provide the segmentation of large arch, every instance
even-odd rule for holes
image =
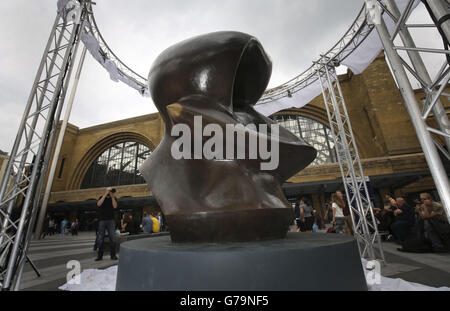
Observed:
[[[329,128],[331,123],[329,122],[326,110],[322,108],[315,105],[308,105],[301,108],[291,108],[280,111],[270,116],[272,118],[279,115],[297,115],[308,118],[323,124]],[[361,150],[361,135],[357,132],[353,132],[358,150]],[[347,131],[348,129],[347,124],[343,124]],[[323,102],[320,104],[323,105]]]
[[[293,108],[282,110],[278,112],[273,114],[272,116],[279,115],[291,115],[293,114],[298,115],[309,118],[329,126],[329,121],[328,119],[326,110],[320,107],[318,107],[314,105],[307,105],[307,106],[300,108]]]
[[[337,162],[337,157],[331,132],[328,125],[325,123],[298,113],[286,113],[272,115],[272,118],[278,122],[283,127],[295,135],[304,140],[312,146],[316,148],[317,152],[317,157],[310,165],[319,165]]]
[[[147,146],[153,151],[156,147],[150,139],[141,134],[133,132],[119,132],[108,136],[95,143],[90,147],[88,151],[79,162],[76,166],[74,173],[71,178],[68,187],[71,190],[80,189],[83,179],[88,169],[92,163],[102,152],[110,147],[115,145],[119,143],[130,141],[134,141]]]

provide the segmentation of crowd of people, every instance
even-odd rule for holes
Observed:
[[[396,242],[403,246],[398,250],[409,252],[446,252],[450,250],[450,225],[446,216],[445,212],[441,203],[435,202],[429,193],[421,193],[419,199],[414,201],[414,207],[410,206],[403,197],[399,197],[395,198],[390,195],[386,195],[386,199],[383,208],[374,208],[375,215],[379,223],[378,230],[388,232],[387,240]]]
[[[450,226],[443,207],[441,203],[435,202],[429,193],[421,193],[419,199],[414,201],[414,207],[408,204],[404,197],[395,198],[390,195],[386,195],[383,207],[373,208],[377,228],[384,240],[396,242],[402,246],[398,251],[413,252],[434,252],[438,253],[450,251]],[[330,202],[326,204],[325,212],[323,217],[315,211],[307,198],[303,197],[294,204],[294,212],[296,219],[296,232],[315,232],[326,228],[326,224],[330,225],[327,232],[332,233],[342,233],[353,235],[353,225],[349,205],[347,200],[341,191],[332,193]]]
[[[41,234],[42,239],[48,236],[52,236],[59,233],[63,236],[70,232],[73,236],[78,235],[79,227],[79,220],[75,217],[70,223],[65,216],[59,223],[59,227],[57,220],[47,215],[45,221],[43,230]]]
[[[386,195],[384,205],[373,209],[379,231],[384,240],[398,242],[402,247],[397,250],[409,252],[446,252],[450,250],[450,226],[443,207],[441,203],[435,202],[429,193],[421,193],[419,199],[414,201],[414,207],[408,204],[404,197],[395,198],[391,195]],[[120,224],[116,224],[113,214],[118,205],[112,188],[107,188],[105,194],[99,198],[97,205],[99,209],[99,218],[95,220],[96,241],[94,249],[99,251],[98,260],[103,257],[103,241],[105,236],[111,236],[110,240],[114,246],[114,237],[118,228],[121,234],[130,235],[167,231],[168,229],[164,216],[161,212],[153,213],[144,213],[141,222],[130,213],[124,213],[121,218]],[[303,197],[293,204],[295,219],[296,232],[316,232],[327,229],[326,223],[330,225],[327,232],[332,233],[342,233],[353,235],[352,219],[348,202],[342,192],[338,190],[331,195],[331,201],[327,204],[323,215],[315,210],[307,197]],[[63,235],[69,232],[73,235],[77,235],[80,226],[79,220],[75,218],[70,222],[65,218],[58,224],[53,218],[47,217],[43,235],[53,235],[59,232]],[[116,254],[112,254],[113,259]]]
[[[96,261],[102,260],[104,251],[103,249],[104,239],[108,235],[110,243],[110,254],[112,260],[116,260],[116,229],[117,227],[114,218],[114,212],[119,207],[115,195],[116,190],[114,188],[108,187],[103,195],[98,200],[97,205],[99,208],[99,217],[98,224],[96,227],[96,238],[94,248],[98,253]],[[165,219],[160,211],[157,215],[144,213],[142,221],[140,224],[134,219],[132,213],[126,213],[122,215],[119,228],[120,233],[125,235],[146,234],[155,233],[166,230]]]
[[[153,213],[148,214],[144,212],[143,216],[142,221],[139,225],[139,222],[132,217],[134,216],[130,213],[124,213],[121,220],[120,229],[121,233],[128,234],[153,233],[161,232],[166,230],[166,226],[164,217],[160,211],[156,215]]]
[[[331,195],[331,200],[326,206],[324,215],[322,215],[313,208],[308,198],[302,197],[294,206],[294,212],[296,219],[297,232],[317,232],[326,229],[326,223],[331,225],[328,232],[333,233],[342,233],[353,234],[352,224],[349,207],[341,191],[337,191]]]
[[[99,197],[97,202],[98,212],[98,217],[94,221],[94,228],[96,233],[96,237],[94,247],[94,251],[98,252],[96,260],[102,260],[104,251],[103,249],[105,237],[108,237],[110,242],[110,251],[111,259],[116,260],[116,236],[119,230],[121,235],[149,234],[168,230],[164,216],[161,212],[156,213],[144,213],[142,222],[138,222],[131,213],[124,213],[121,218],[120,224],[116,223],[115,216],[118,206],[114,188],[108,187],[103,195]],[[41,238],[43,238],[47,235],[53,235],[59,231],[60,235],[65,235],[69,232],[73,235],[77,235],[80,227],[79,219],[74,218],[70,223],[65,216],[61,221],[58,228],[57,222],[48,215],[45,222],[44,229]]]

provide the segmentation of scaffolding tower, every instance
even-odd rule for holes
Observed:
[[[371,260],[379,260],[383,263],[386,263],[379,233],[378,232],[376,219],[375,219],[371,200],[358,151],[350,121],[347,111],[343,94],[336,71],[338,64],[323,55],[321,60],[316,63],[316,68],[321,87],[328,118],[331,132],[335,146],[340,170],[352,221],[353,233],[356,239],[361,257]],[[379,246],[377,250],[375,246]]]
[[[27,102],[6,169],[0,192],[0,289],[5,290],[18,290],[20,283],[20,278],[39,206],[40,197],[51,153],[55,139],[55,135],[80,40],[83,22],[86,16],[85,1],[66,1],[66,5],[59,10],[55,20]],[[12,186],[8,187],[10,176],[13,180]]]

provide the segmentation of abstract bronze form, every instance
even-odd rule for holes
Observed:
[[[312,162],[316,155],[316,150],[288,131],[280,127],[278,140],[270,142],[279,144],[279,166],[272,170],[261,170],[262,158],[229,159],[224,161],[215,159],[175,159],[171,153],[172,144],[179,138],[171,136],[172,127],[182,122],[194,131],[194,117],[202,116],[203,128],[209,124],[219,124],[223,129],[228,124],[256,125],[276,123],[255,111],[253,107],[265,90],[270,79],[272,64],[258,40],[251,36],[240,32],[216,32],[195,37],[181,42],[165,50],[155,61],[149,73],[149,84],[151,95],[165,123],[165,134],[160,144],[142,166],[140,170],[161,207],[170,229],[172,242],[220,242],[265,240],[285,237],[294,216],[290,205],[284,196],[281,185],[289,178]],[[245,129],[245,137],[265,135],[257,130]],[[252,152],[246,144],[246,153]]]

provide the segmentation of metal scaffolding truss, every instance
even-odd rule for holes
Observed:
[[[366,6],[363,5],[356,18],[347,31],[329,51],[325,53],[325,57],[335,60],[340,63],[350,55],[354,50],[358,48],[374,28],[373,25],[368,24],[366,19],[367,11]],[[274,88],[266,90],[261,98],[256,105],[267,103],[286,97],[290,97],[295,93],[307,87],[317,81],[316,65],[313,65],[306,70],[292,79]]]
[[[330,124],[331,133],[335,144],[336,152],[346,195],[350,210],[354,234],[357,241],[361,257],[373,260],[380,260],[385,263],[384,255],[371,201],[362,167],[346,107],[345,102],[338,78],[336,74],[335,63],[324,55],[321,60],[315,64],[317,76],[320,82],[325,106]],[[375,250],[374,244],[378,244],[378,254]]]
[[[409,30],[411,28],[417,29],[424,28],[436,28],[436,25],[422,24],[417,24],[411,25],[405,23],[406,18],[409,14],[414,1],[409,2],[405,11],[401,15],[394,0],[386,0],[383,8],[389,16],[393,19],[397,26],[395,32],[391,36],[391,40],[394,44],[395,40],[400,36],[402,45],[394,45],[394,49],[398,51],[406,51],[411,65],[402,56],[400,59],[405,69],[419,82],[425,93],[426,97],[422,107],[422,119],[426,121],[432,112],[439,129],[428,128],[428,130],[441,136],[448,150],[450,150],[450,122],[446,114],[442,104],[440,98],[450,78],[449,58],[444,56],[450,51],[442,49],[418,48]],[[436,77],[432,80],[427,70],[424,62],[419,52],[432,53],[441,53],[443,56],[443,64]],[[449,154],[445,149],[441,149],[444,154],[450,159]],[[441,145],[434,139],[435,144],[440,147]]]
[[[21,272],[25,263],[28,244],[31,237],[34,221],[37,213],[40,195],[52,149],[57,125],[61,112],[76,54],[85,13],[84,7],[78,3],[70,1],[65,8],[58,13],[54,23],[38,69],[10,156],[0,191],[0,286],[2,290],[18,289]],[[9,178],[13,178],[13,185],[8,187]]]
[[[381,40],[394,77],[398,85],[425,156],[440,197],[446,211],[447,216],[450,222],[450,185],[449,180],[439,155],[438,150],[450,161],[450,123],[444,108],[440,100],[440,96],[445,95],[450,96],[445,91],[450,79],[450,51],[448,50],[450,38],[450,6],[447,0],[430,0],[422,1],[427,8],[435,24],[407,24],[406,21],[414,4],[414,0],[409,1],[404,12],[401,15],[394,0],[376,1],[365,0],[369,11],[375,15],[379,12],[385,12],[396,24],[395,30],[391,35],[388,31],[384,20],[378,16],[368,21],[374,24]],[[438,30],[444,40],[444,47],[440,49],[425,47],[417,47],[413,36],[409,30],[418,28],[434,28]],[[431,78],[424,61],[420,53],[437,53],[443,55],[443,63],[435,77]],[[410,81],[406,72],[411,74],[421,85],[427,96],[421,106],[417,101]],[[407,58],[403,57],[399,51],[406,51]],[[437,128],[431,126],[433,120],[437,124]]]

